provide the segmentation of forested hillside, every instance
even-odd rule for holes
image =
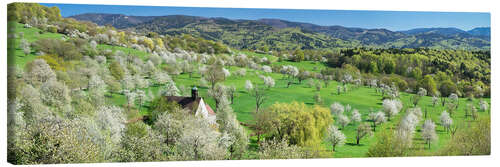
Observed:
[[[321,26],[307,23],[293,22],[276,19],[246,20],[232,20],[224,18],[209,18],[194,16],[175,15],[169,16],[152,16],[146,21],[141,21],[140,23],[126,22],[128,27],[114,23],[116,19],[122,18],[125,16],[118,16],[105,20],[101,19],[110,15],[108,14],[93,14],[94,17],[84,17],[88,14],[70,16],[72,18],[95,22],[102,26],[108,24],[121,28],[129,28],[141,32],[156,32],[160,34],[178,35],[179,34],[191,34],[211,40],[220,41],[230,46],[240,49],[262,50],[267,49],[280,51],[284,50],[303,49],[329,49],[333,47],[347,47],[351,48],[358,47],[385,48],[421,48],[419,47],[441,49],[489,50],[490,46],[489,37],[486,33],[471,33],[454,28],[423,28],[399,32],[395,32],[384,29],[374,29],[350,28],[339,26]],[[136,16],[129,16],[127,17],[133,18]]]

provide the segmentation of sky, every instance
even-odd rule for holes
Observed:
[[[280,19],[284,20],[309,23],[326,26],[337,25],[348,27],[369,28],[384,28],[393,31],[398,31],[407,30],[415,28],[433,28],[440,27],[444,28],[453,27],[468,31],[477,27],[490,27],[490,13],[462,12],[432,12],[390,11],[343,10],[308,10],[286,9],[261,9],[239,8],[214,8],[190,7],[131,6],[115,5],[93,5],[71,4],[52,4],[42,3],[42,5],[49,6],[57,6],[61,9],[61,13],[63,17],[86,13],[105,13],[120,14],[138,16],[154,16],[177,15],[184,15],[208,17],[222,17],[232,19],[241,19],[254,20],[266,18]]]

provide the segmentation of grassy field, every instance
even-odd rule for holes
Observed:
[[[15,42],[16,49],[15,50],[15,61],[17,66],[19,67],[23,67],[26,63],[36,59],[36,54],[33,50],[33,47],[31,53],[27,55],[24,54],[23,50],[19,46],[19,45],[21,41],[20,34],[24,34],[22,36],[30,43],[34,42],[40,39],[51,38],[60,38],[64,37],[64,35],[56,33],[43,32],[43,31],[37,28],[24,28],[24,25],[22,24],[17,23],[13,22],[8,22],[9,26],[9,27],[13,27],[17,30],[14,31],[17,32]],[[44,33],[39,33],[42,32]]]
[[[276,83],[275,87],[266,89],[267,99],[263,105],[263,109],[277,102],[290,102],[294,101],[303,102],[309,105],[314,105],[313,95],[319,93],[324,102],[323,106],[328,107],[335,102],[339,102],[344,105],[349,104],[354,108],[359,110],[363,117],[365,122],[371,109],[377,111],[381,109],[382,98],[380,94],[377,94],[373,88],[363,87],[356,88],[351,84],[348,93],[336,94],[336,88],[339,83],[335,82],[331,82],[328,87],[322,88],[319,92],[314,88],[308,87],[305,80],[301,83],[296,83],[287,88],[287,80],[282,79],[284,75],[276,73],[265,74],[261,71],[256,71],[248,68],[246,77],[239,77],[232,75],[225,80],[222,84],[227,85],[234,85],[237,89],[233,107],[239,121],[250,124],[254,122],[253,113],[255,110],[255,100],[244,88],[245,80],[250,80],[253,84],[263,85],[263,81],[257,76],[261,75],[268,75],[274,78]],[[355,145],[355,130],[357,126],[351,124],[341,131],[347,136],[346,145],[336,148],[336,152],[330,152],[332,157],[364,157],[369,148],[376,140],[376,132],[374,136],[363,139],[359,145]],[[432,145],[431,149],[425,151],[434,152],[446,144],[450,137],[439,124],[439,117],[441,113],[446,108],[440,105],[432,106],[431,101],[431,97],[423,97],[418,106],[429,111],[428,118],[436,122],[439,140]],[[191,86],[196,85],[199,87],[200,95],[215,109],[215,101],[207,95],[208,88],[200,86],[200,75],[194,74],[191,79],[187,73],[173,77],[178,87],[183,86],[188,90],[185,95],[189,95]],[[307,61],[301,62],[277,62],[275,58],[270,55],[259,54],[248,52],[242,52],[246,54],[267,57],[276,65],[292,65],[306,70],[319,72],[322,68],[326,68],[324,64]],[[42,38],[60,38],[64,35],[59,34],[49,33],[37,34],[40,30],[33,28],[25,28],[20,24],[16,24],[17,32],[23,32],[25,37],[30,43]],[[460,97],[460,106],[453,116],[453,120],[455,124],[464,124],[470,121],[470,117],[466,120],[464,116],[464,109],[466,105],[466,99]],[[147,53],[133,49],[121,47],[104,45],[99,45],[98,49],[110,49],[114,51],[120,50],[127,54],[130,53],[145,59]],[[36,58],[34,53],[25,56],[21,49],[17,48],[15,54],[17,59],[16,63],[19,67],[23,67],[26,63]],[[123,95],[115,94],[108,98],[109,103],[122,106],[127,102]],[[401,112],[384,125],[388,127],[397,125],[404,112]],[[418,126],[414,142],[418,146],[424,147],[424,141],[420,139],[419,133],[421,126]],[[407,109],[410,99],[410,95],[406,93],[401,93],[401,99]],[[146,92],[151,92],[156,96],[161,87],[156,86],[145,89]],[[150,113],[147,107],[142,107],[139,113],[143,115]],[[256,138],[254,135],[251,139],[251,146],[255,150]],[[238,67],[226,67],[232,72],[240,68]],[[482,116],[489,116],[489,112],[478,112]],[[480,99],[475,99],[473,102],[477,107]],[[330,145],[324,144],[326,150],[331,150]],[[19,43],[20,39],[16,39],[16,43]],[[349,117],[351,113],[346,113]],[[489,102],[489,99],[484,99]]]
[[[339,82],[331,82],[327,88],[322,88],[319,92],[324,102],[323,106],[328,108],[331,103],[338,102],[344,105],[349,104],[353,108],[358,109],[362,115],[365,122],[371,109],[378,111],[382,108],[382,98],[380,93],[376,93],[375,89],[366,87],[355,88],[355,85],[350,85],[351,90],[346,93],[336,94],[336,87]],[[276,87],[266,90],[268,98],[263,105],[264,108],[269,106],[277,102],[288,102],[297,101],[312,105],[315,103],[313,97],[317,92],[315,88],[311,88],[307,86],[306,81],[299,85],[298,83],[286,88],[287,80],[281,79],[283,74],[269,73],[276,81]],[[230,76],[227,80],[222,83],[225,85],[234,85],[237,90],[235,101],[232,105],[239,121],[251,124],[253,123],[253,112],[256,110],[254,97],[247,92],[244,87],[245,81],[249,79],[253,83],[263,86],[263,82],[253,70],[247,69],[247,75],[243,77]],[[376,141],[375,135],[362,140],[360,145],[355,145],[356,125],[350,124],[343,131],[347,138],[346,145],[336,148],[336,152],[331,155],[334,157],[363,157],[366,153],[371,145]],[[427,96],[420,101],[418,106],[423,110],[428,109],[428,118],[434,121],[437,125],[437,131],[439,138],[438,142],[435,142],[428,151],[435,151],[442,147],[449,139],[449,134],[445,132],[439,124],[439,117],[441,113],[446,108],[438,104],[434,107],[432,105],[432,98]],[[189,89],[193,84],[199,87],[200,94],[210,106],[215,106],[214,100],[207,95],[208,88],[199,86],[200,75],[194,74],[191,79],[186,73],[175,77],[175,81],[178,86],[182,85]],[[455,124],[465,123],[471,119],[465,120],[464,111],[467,102],[465,98],[460,98],[459,110],[454,113],[453,118]],[[395,126],[399,123],[400,117],[405,114],[402,112],[385,124],[391,126]],[[410,94],[405,93],[401,93],[401,99],[405,105],[404,108],[408,108],[408,104],[410,104]],[[126,99],[121,94],[112,99],[119,104],[126,104]],[[414,142],[424,148],[424,141],[420,139],[419,133],[415,137]],[[145,90],[156,94],[160,87],[152,87]],[[477,107],[480,99],[475,99],[473,102]],[[239,67],[231,67],[229,71],[236,71]],[[331,150],[331,146],[325,144],[325,150]],[[144,107],[140,113],[144,114],[148,113]],[[480,112],[481,117],[489,114],[488,113]],[[417,126],[417,132],[420,131],[421,126]],[[301,63],[287,62],[292,65]],[[189,97],[189,92],[184,95]],[[252,141],[256,141],[255,135]],[[307,66],[306,62],[302,62]],[[422,120],[420,124],[424,124]],[[489,101],[489,99],[484,100]]]

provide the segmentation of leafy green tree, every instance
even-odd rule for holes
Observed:
[[[431,75],[425,75],[424,78],[419,81],[419,86],[427,90],[428,94],[431,95],[436,95],[437,91],[437,88],[436,83]]]
[[[82,43],[82,41],[78,40],[72,40],[64,41],[60,39],[48,38],[44,38],[39,40],[38,40],[33,44],[35,49],[44,53],[49,54],[55,54],[64,59],[65,60],[80,60],[82,57],[80,50],[81,47],[76,46]]]
[[[264,134],[269,132],[273,132],[273,129],[279,127],[274,125],[280,125],[280,120],[276,118],[276,113],[273,113],[268,110],[261,110],[263,111],[256,112],[254,113],[255,123],[255,129],[257,137],[257,143],[260,144],[261,142],[261,138]]]
[[[293,61],[298,62],[300,62],[304,60],[305,59],[304,52],[302,50],[298,49],[296,49],[293,53],[294,56]]]
[[[154,122],[155,122],[160,115],[165,112],[170,112],[179,111],[180,109],[180,105],[175,102],[168,101],[166,97],[162,96],[158,96],[160,97],[156,97],[153,101],[152,99],[150,107],[151,111],[151,121]]]
[[[369,72],[374,73],[378,73],[378,69],[377,62],[373,61],[371,61],[370,64],[370,68]]]
[[[391,59],[387,59],[389,60],[384,61],[384,71],[386,74],[390,74],[394,73],[396,66],[396,64],[394,60]]]
[[[320,144],[329,124],[331,123],[331,117],[330,112],[328,109],[318,106],[308,107],[303,103],[293,102],[291,103],[276,103],[267,109],[271,112],[278,114],[275,119],[279,119],[280,123],[279,128],[278,126],[274,132],[274,135],[283,138],[288,135],[289,144],[296,144],[302,146],[314,146]]]
[[[452,93],[456,93],[457,92],[457,88],[455,84],[450,80],[445,80],[447,81],[442,82],[439,88],[439,90],[441,94],[442,104],[444,106],[446,98],[450,96]]]
[[[422,76],[422,72],[420,68],[413,68],[413,70],[411,72],[410,77],[417,79],[415,80],[420,80]]]
[[[460,127],[456,133],[452,135],[451,139],[448,144],[438,151],[440,155],[452,156],[453,155],[487,155],[491,154],[491,121],[489,117],[481,117],[478,121],[472,122],[470,127]]]
[[[404,142],[404,141],[397,137],[398,133],[389,128],[382,128],[383,130],[378,133],[377,136],[377,142],[371,146],[370,147],[367,153],[368,158],[369,157],[396,157],[407,156],[409,152],[409,147]]]
[[[125,73],[123,69],[119,63],[120,62],[114,61],[109,65],[109,69],[112,76],[117,80],[122,80],[124,77]]]

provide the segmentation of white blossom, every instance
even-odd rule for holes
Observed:
[[[449,129],[453,122],[453,121],[450,116],[448,112],[447,111],[443,111],[440,116],[441,125],[447,129]]]
[[[161,93],[162,96],[178,96],[180,95],[180,91],[177,87],[175,83],[174,84],[173,80],[169,80],[166,84],[164,89],[162,89],[160,93]]]
[[[479,106],[480,104],[480,110],[483,111],[487,111],[489,108],[488,102],[485,101],[481,99],[480,102]]]
[[[246,69],[242,68],[242,69],[237,70],[233,73],[237,76],[240,76],[241,77],[246,75]]]
[[[386,99],[384,100],[383,101],[383,109],[384,111],[387,115],[389,119],[393,116],[398,114],[401,109],[402,109],[402,105],[400,101],[395,99]]]
[[[263,78],[264,82],[264,84],[270,88],[270,87],[274,87],[275,86],[275,82],[273,78],[269,76],[267,76]]]
[[[96,58],[95,58],[98,63],[101,64],[106,64],[106,60],[107,60],[105,56],[96,56]]]
[[[286,65],[284,66],[283,66],[280,72],[283,74],[284,74],[294,77],[298,75],[299,71],[297,68],[297,67],[290,65]]]
[[[225,68],[222,68],[222,73],[223,71],[224,75],[226,78],[230,76],[232,74],[229,72],[230,71]]]
[[[340,103],[336,102],[330,105],[330,109],[334,116],[335,115],[339,115],[343,114],[344,110],[344,108]]]
[[[69,91],[65,84],[59,82],[54,79],[51,79],[43,84],[40,88],[40,93],[42,101],[46,104],[52,106],[60,108],[61,107],[70,103],[71,99],[70,100]]]
[[[438,137],[435,130],[435,123],[431,120],[426,120],[422,127],[422,137],[426,142],[429,146],[430,148],[430,143],[438,139]]]
[[[338,122],[342,127],[342,128],[349,124],[350,122],[349,118],[343,114],[341,114],[337,116],[337,120]]]
[[[439,97],[433,96],[432,99],[432,104],[435,105],[437,104],[439,99],[437,98]]]
[[[219,140],[222,135],[218,132],[212,129],[206,121],[208,120],[201,118],[197,117],[193,117],[185,121],[184,124],[186,125],[184,129],[182,134],[176,143],[179,152],[182,156],[182,159],[199,160],[209,160],[224,159],[227,155],[227,148],[225,148],[223,142],[226,140]]]
[[[92,49],[96,49],[97,45],[97,42],[94,40],[92,40],[89,44]]]
[[[387,121],[387,120],[384,113],[382,112],[373,112],[369,114],[369,119],[375,123],[373,124],[379,124]]]
[[[113,143],[119,143],[121,139],[122,131],[125,127],[126,119],[125,115],[123,111],[120,107],[114,106],[101,106],[96,112],[96,114],[95,119],[97,124],[101,129],[101,130],[105,131],[110,134],[109,135]]]
[[[419,90],[417,94],[420,96],[426,96],[427,94],[427,90],[423,88],[419,88]]]
[[[28,70],[25,76],[28,81],[29,82],[33,84],[38,84],[43,83],[56,78],[56,74],[54,72],[46,62],[42,59],[37,59],[32,62],[31,66],[29,66]]]
[[[449,95],[449,99],[453,102],[458,102],[458,95],[454,93],[452,93]]]
[[[362,120],[361,115],[357,109],[353,109],[351,119],[353,122],[361,122]]]
[[[246,80],[245,84],[245,88],[249,93],[252,89],[253,91],[253,85],[251,81],[250,80]]]
[[[272,68],[269,66],[265,65],[263,66],[262,67],[262,71],[264,71],[266,73],[271,73],[272,72]]]
[[[152,79],[154,80],[156,84],[160,84],[161,85],[166,83],[172,80],[170,76],[166,73],[162,71],[157,72],[153,73]]]
[[[330,125],[327,131],[326,140],[327,141],[331,144],[332,144],[334,152],[336,146],[340,146],[344,144],[346,139],[345,135],[335,126],[334,125]]]

